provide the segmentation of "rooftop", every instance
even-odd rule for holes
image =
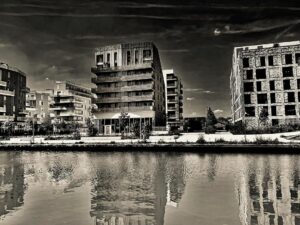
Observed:
[[[26,76],[26,74],[17,68],[15,67],[9,66],[8,64],[1,62],[0,63],[0,68],[1,68],[15,72],[16,72],[24,76]]]
[[[252,50],[259,49],[263,48],[263,49],[267,48],[280,47],[291,46],[300,45],[300,41],[290,41],[292,42],[287,42],[273,43],[263,44],[255,45],[245,46],[235,47],[234,50],[240,49],[247,50]]]

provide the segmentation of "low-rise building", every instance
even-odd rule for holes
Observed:
[[[139,43],[134,43],[120,44],[99,48],[95,55],[95,67],[92,68],[92,72],[98,77],[92,78],[92,82],[98,86],[91,90],[97,95],[95,102],[98,109],[95,113],[96,121],[98,128],[100,134],[108,135],[121,133],[121,126],[120,122],[121,112],[127,113],[128,117],[128,131],[137,123],[141,126],[147,124],[151,127],[165,126],[165,90],[163,77],[158,50],[154,44],[150,42],[143,42]]]
[[[66,122],[64,123],[76,122],[81,125],[85,125],[87,119],[91,117],[91,109],[92,105],[91,104],[92,94],[90,89],[73,83],[69,81],[56,81],[54,89],[53,100],[51,106],[52,111],[51,116],[53,120],[55,119],[59,122]]]
[[[167,70],[163,70],[164,81],[165,83],[166,104],[167,126],[168,126],[170,130],[178,129],[183,130],[183,86],[179,77],[175,74],[173,69],[169,69]]]
[[[26,108],[26,93],[28,90],[26,87],[26,77],[25,73],[14,67],[12,67],[4,63],[0,63],[0,122],[12,121],[21,123],[24,122],[26,114],[25,110]]]

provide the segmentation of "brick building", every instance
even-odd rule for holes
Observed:
[[[152,42],[142,42],[140,43],[135,43],[119,44],[100,48],[95,54],[95,64],[97,65],[90,70],[98,77],[92,78],[92,82],[97,85],[97,88],[93,88],[92,92],[96,94],[95,103],[99,109],[95,112],[96,121],[100,134],[118,134],[121,132],[120,123],[120,112],[128,113],[128,130],[130,130],[135,123],[144,124],[148,124],[152,127],[157,126],[165,126],[165,90],[163,77],[158,50]]]
[[[290,123],[294,124],[299,123],[300,111],[300,41],[287,42],[272,44],[268,44],[238,47],[234,47],[231,76],[230,79],[231,92],[232,118],[234,123],[241,121],[246,122],[247,126],[254,127],[260,126],[259,117],[261,111],[264,107],[268,112],[268,123],[273,125]]]
[[[4,63],[0,63],[0,121],[3,122],[8,121],[12,121],[21,123],[24,122],[26,113],[25,114],[26,102],[26,93],[28,90],[26,87],[26,76],[23,72],[16,68],[10,66]]]
[[[167,124],[171,130],[174,129],[179,129],[183,130],[183,89],[182,91],[183,86],[179,77],[175,74],[173,69],[169,69],[167,70],[163,70],[164,79],[165,83],[166,105]]]

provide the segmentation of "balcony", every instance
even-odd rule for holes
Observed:
[[[14,116],[8,116],[0,115],[0,121],[13,121],[14,120]]]
[[[124,107],[108,108],[102,108],[97,110],[96,113],[107,112],[119,112],[123,111],[125,112],[142,111],[147,111],[151,110],[152,112],[153,108],[152,106],[139,106],[137,107]]]
[[[68,109],[65,107],[59,106],[55,106],[57,107],[50,108],[50,110],[57,111],[65,111]]]
[[[111,66],[113,67],[103,66],[93,67],[91,68],[91,72],[96,74],[101,73],[117,72],[120,71],[137,70],[141,69],[152,68],[152,63],[150,62],[147,63],[137,64],[122,66],[115,66],[117,67]]]
[[[9,96],[14,96],[14,91],[2,90],[0,88],[0,95]]]
[[[112,77],[110,76],[99,76],[95,78],[92,78],[92,83],[99,84],[97,83],[112,82],[120,82],[125,81],[142,80],[148,80],[153,79],[153,74],[151,73],[144,73],[146,74],[130,75],[120,75]]]
[[[112,103],[125,102],[129,102],[146,101],[152,101],[154,96],[152,93],[151,95],[137,96],[126,96],[111,98],[98,98],[94,100],[95,102],[93,103]]]
[[[149,83],[151,84],[139,85],[129,86],[119,87],[101,88],[93,88],[92,91],[94,93],[107,93],[118,92],[135,91],[152,90],[153,90],[153,83]]]
[[[0,81],[0,86],[6,87],[7,86],[7,82],[3,81]]]
[[[6,107],[4,106],[2,107],[0,107],[0,112],[6,112]]]

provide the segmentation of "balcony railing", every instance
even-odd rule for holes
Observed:
[[[142,80],[146,80],[153,79],[153,74],[151,73],[144,73],[146,74],[130,75],[120,75],[112,77],[110,76],[99,76],[95,78],[92,78],[92,83],[98,84],[96,83],[111,82],[118,82],[125,81]]]
[[[8,116],[0,115],[0,121],[10,121],[14,120],[14,116]]]
[[[111,103],[124,102],[128,102],[145,101],[149,101],[153,100],[153,93],[152,95],[136,96],[125,96],[114,98],[109,97],[105,98],[98,98],[94,100],[94,103]]]
[[[124,111],[124,112],[141,111],[146,111],[153,110],[153,107],[151,106],[139,106],[137,107],[124,107],[108,108],[102,108],[95,111],[95,113],[108,112],[120,112]]]
[[[151,84],[140,85],[126,86],[122,87],[118,87],[102,88],[93,88],[92,91],[94,93],[103,93],[118,92],[135,91],[148,90],[152,90],[154,88],[153,83],[149,83]]]
[[[14,96],[14,91],[2,90],[0,88],[0,95],[9,96]]]
[[[6,87],[7,86],[7,82],[3,81],[0,81],[0,86]]]
[[[91,72],[97,74],[97,73],[114,72],[120,71],[133,70],[143,69],[148,68],[152,68],[152,63],[150,62],[147,63],[137,64],[122,66],[110,66],[112,67],[104,66],[92,67],[91,70]]]
[[[68,109],[65,107],[56,106],[51,108],[50,109],[50,110],[57,111],[65,111]]]

